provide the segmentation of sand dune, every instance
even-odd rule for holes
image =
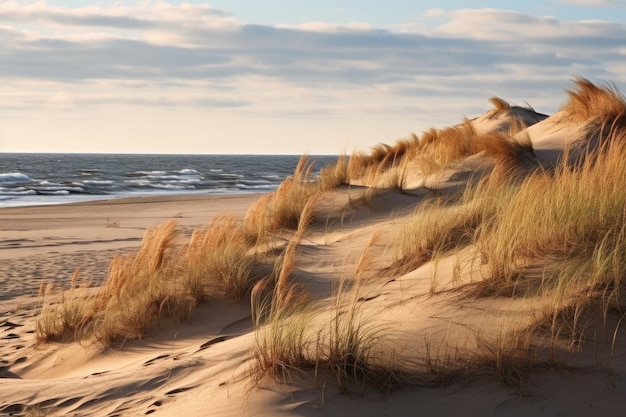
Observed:
[[[289,321],[258,325],[249,295],[239,302],[213,296],[193,309],[190,317],[182,323],[161,319],[146,338],[118,337],[110,347],[88,340],[35,343],[37,318],[44,303],[63,302],[68,296],[74,270],[81,268],[80,296],[93,296],[106,281],[109,264],[115,255],[135,253],[147,228],[175,219],[184,246],[194,232],[222,213],[232,215],[240,225],[259,195],[126,199],[56,206],[0,209],[0,415],[81,415],[114,416],[140,415],[361,416],[466,415],[475,416],[622,415],[626,407],[626,340],[620,330],[623,318],[619,276],[609,285],[584,280],[554,289],[545,282],[567,273],[567,262],[588,253],[566,239],[567,251],[550,241],[536,251],[510,255],[487,238],[499,212],[529,180],[550,181],[566,160],[579,163],[591,148],[580,145],[604,140],[598,128],[623,116],[599,105],[583,118],[575,108],[576,98],[615,93],[578,80],[564,109],[550,116],[492,99],[495,108],[449,132],[432,132],[437,153],[424,145],[427,135],[413,140],[413,147],[387,146],[379,159],[374,153],[354,159],[348,183],[310,194],[310,222],[268,229],[264,242],[256,240],[253,282],[269,275],[275,265],[283,267],[275,292],[283,285],[303,289],[310,301],[293,310],[292,317],[304,317],[302,367],[282,359],[261,378],[255,354],[265,337],[279,337]],[[333,332],[346,318],[371,339],[362,374],[384,367],[384,377],[401,381],[396,387],[356,375],[345,386],[326,366],[328,359],[320,356]],[[470,135],[476,143],[440,145],[460,131]],[[415,248],[406,257],[398,244],[414,229]],[[496,269],[500,260],[495,255],[514,259],[509,269]],[[53,286],[45,299],[38,295],[42,281]],[[602,249],[601,244],[588,255],[594,257]],[[471,198],[468,187],[479,185]]]

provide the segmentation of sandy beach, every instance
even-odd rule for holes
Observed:
[[[537,166],[546,172],[576,154],[570,146],[588,135],[589,121],[568,118],[565,110],[550,117],[493,101],[495,108],[470,122],[473,137],[508,130],[520,118],[525,126],[509,137],[518,137],[514,155],[487,147],[467,151],[426,170],[424,149],[405,165],[395,165],[396,157],[375,175],[361,175],[347,183],[310,192],[295,227],[283,222],[255,240],[248,252],[255,253],[251,289],[240,301],[212,295],[195,307],[184,321],[159,320],[145,338],[119,337],[109,346],[89,340],[55,340],[36,344],[37,320],[44,304],[64,303],[75,290],[87,298],[104,285],[114,256],[137,253],[147,229],[175,220],[177,234],[176,247],[190,246],[185,259],[189,259],[195,232],[223,215],[232,216],[235,225],[248,225],[248,216],[266,194],[138,198],[49,206],[2,208],[0,212],[0,415],[136,416],[140,415],[231,416],[374,416],[454,415],[477,416],[619,416],[626,410],[626,339],[620,328],[623,316],[618,301],[598,305],[605,315],[597,315],[596,301],[567,303],[587,290],[589,300],[616,287],[585,284],[557,291],[545,285],[558,252],[545,257],[529,250],[517,262],[508,285],[496,285],[492,266],[502,257],[488,257],[501,247],[486,238],[484,217],[462,223],[468,210],[479,207],[496,219],[506,200],[463,200],[456,195],[480,174],[487,191],[499,190],[499,174],[529,178]],[[302,332],[302,359],[277,359],[272,369],[262,369],[260,347],[269,346],[281,327],[267,318],[267,325],[259,325],[253,302],[273,270],[277,278],[273,291],[280,292],[282,284],[307,294],[290,316],[306,320]],[[346,377],[347,383],[325,367],[331,355],[323,354],[327,340],[348,322],[370,337],[358,375]],[[408,230],[422,230],[413,237],[416,241],[429,233],[438,236],[433,249],[413,249],[408,260],[398,246]],[[397,380],[398,384],[380,383],[379,376]],[[524,150],[518,146],[523,135],[530,145]],[[78,284],[71,282],[76,269],[80,269]],[[283,316],[283,326],[298,326]],[[436,234],[445,229],[460,235]]]

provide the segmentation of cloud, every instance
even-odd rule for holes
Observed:
[[[517,103],[527,101],[545,112],[556,110],[563,99],[562,89],[572,73],[619,84],[626,82],[624,69],[626,24],[597,21],[564,22],[554,18],[497,9],[430,10],[421,15],[417,21],[388,28],[378,28],[362,23],[340,25],[322,22],[274,26],[242,22],[232,14],[203,5],[144,2],[134,6],[68,8],[52,6],[42,2],[26,5],[16,2],[0,2],[0,95],[11,102],[2,105],[14,112],[29,109],[62,109],[76,112],[119,105],[147,108],[221,110],[247,117],[258,117],[365,118],[403,117],[409,120],[420,119],[432,123],[457,122],[463,114],[487,110],[486,99],[494,94]]]
[[[622,0],[557,0],[558,3],[578,6],[591,7],[606,7],[625,6],[626,2]]]
[[[146,1],[134,6],[126,6],[119,4],[108,7],[91,6],[75,8],[69,8],[50,6],[44,0],[25,5],[15,1],[0,2],[0,20],[21,21],[31,22],[36,21],[65,25],[127,29],[143,29],[171,24],[174,26],[187,25],[221,29],[237,27],[241,23],[231,14],[206,5],[184,3],[180,5],[173,5],[160,1],[156,2]]]
[[[298,24],[282,24],[274,26],[280,29],[289,29],[313,32],[321,32],[332,33],[349,32],[368,31],[373,28],[370,24],[362,22],[353,22],[346,24],[340,24],[316,21],[317,22],[310,22]]]

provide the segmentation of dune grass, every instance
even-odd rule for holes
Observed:
[[[392,360],[391,350],[383,348],[384,329],[365,319],[357,296],[351,294],[349,303],[345,307],[346,295],[339,290],[334,299],[332,315],[328,321],[323,318],[325,306],[321,306],[320,302],[303,304],[283,303],[273,294],[273,300],[263,305],[263,309],[256,309],[258,317],[263,316],[263,321],[256,321],[255,344],[253,355],[255,362],[252,374],[255,381],[259,383],[266,377],[270,377],[279,382],[289,382],[295,377],[303,377],[312,376],[319,385],[325,385],[328,377],[335,381],[340,391],[345,394],[356,391],[362,393],[366,386],[374,386],[384,391],[389,391],[401,383],[401,378],[393,373],[394,367],[388,361]]]
[[[200,302],[216,297],[240,300],[248,294],[253,285],[252,268],[254,258],[248,254],[249,247],[245,240],[243,230],[230,218],[216,218],[207,228],[195,231],[188,246],[180,245],[176,224],[172,221],[146,231],[140,249],[134,254],[116,257],[111,261],[106,281],[95,295],[79,294],[74,288],[64,291],[60,300],[54,301],[49,296],[37,321],[36,339],[39,344],[54,340],[97,341],[106,347],[118,339],[146,337],[160,320],[184,321],[188,319],[193,308]]]
[[[341,280],[335,290],[332,299],[294,303],[280,297],[280,291],[268,292],[264,298],[253,298],[256,333],[256,342],[253,355],[255,362],[252,373],[254,380],[258,383],[268,376],[280,382],[287,382],[295,376],[304,377],[312,373],[317,383],[324,387],[330,377],[342,393],[363,393],[368,386],[372,386],[384,392],[388,392],[394,389],[408,384],[409,379],[400,366],[399,356],[386,341],[387,328],[375,322],[365,313],[359,291],[362,274],[371,262],[365,249],[356,270],[355,281]],[[375,242],[375,237],[368,244]]]
[[[402,231],[395,241],[396,267],[400,272],[407,272],[433,259],[435,255],[450,253],[470,244],[484,263],[482,280],[474,284],[474,294],[478,296],[520,296],[541,297],[547,301],[540,314],[543,328],[549,328],[551,343],[564,337],[571,337],[571,346],[579,346],[585,338],[585,329],[593,323],[586,312],[593,308],[605,316],[612,311],[623,312],[623,272],[626,268],[626,197],[623,191],[626,186],[626,130],[615,128],[601,147],[595,149],[580,163],[571,165],[566,157],[554,171],[536,170],[521,179],[488,178],[466,189],[464,194],[432,204],[423,205],[403,223]]]
[[[626,198],[621,190],[626,186],[626,169],[623,163],[626,152],[626,131],[615,131],[609,143],[592,158],[588,158],[583,165],[571,167],[564,163],[554,173],[537,172],[522,182],[512,198],[502,201],[492,222],[482,224],[476,236],[476,243],[489,261],[492,276],[489,282],[512,282],[521,269],[533,259],[547,260],[551,265],[579,260],[581,269],[579,273],[573,275],[568,282],[585,281],[593,289],[617,268],[624,266],[619,264],[620,251],[623,251],[624,217],[626,213]],[[559,267],[553,265],[550,279],[544,276],[544,285],[559,283]]]
[[[407,139],[397,141],[394,145],[381,144],[371,149],[369,153],[353,153],[348,163],[348,181],[374,187],[404,190],[408,170],[414,170],[422,176],[428,176],[438,173],[469,156],[484,153],[495,165],[492,173],[494,177],[508,178],[512,175],[523,174],[537,166],[536,158],[533,154],[529,136],[522,134],[526,126],[520,117],[513,115],[510,104],[494,96],[490,101],[495,106],[491,112],[492,118],[506,113],[505,122],[493,131],[477,132],[474,121],[466,119],[460,124],[442,129],[432,128],[426,131],[420,136],[413,134]]]
[[[609,120],[626,115],[626,98],[615,86],[608,84],[604,86],[598,86],[587,79],[582,77],[575,77],[571,88],[566,89],[569,99],[567,103],[561,109],[567,114],[570,119],[576,122],[598,121],[606,124]]]
[[[205,229],[198,229],[193,232],[184,261],[183,278],[184,285],[198,303],[216,297],[241,300],[249,294],[253,284],[251,277],[252,269],[255,261],[254,256],[249,253],[251,246],[247,243],[244,229],[231,217],[216,217]]]
[[[265,195],[251,205],[246,215],[244,223],[244,230],[250,244],[265,243],[275,234],[281,231],[297,228],[301,223],[300,219],[307,203],[321,192],[331,190],[348,183],[348,157],[340,154],[336,163],[324,167],[317,176],[313,175],[314,161],[309,160],[307,156],[303,155],[295,169],[293,175],[285,179],[279,186],[275,192]],[[310,217],[309,222],[314,218]]]
[[[593,337],[587,330],[605,326],[606,333],[616,335],[617,329],[606,328],[608,314],[615,314],[621,318],[624,310],[624,287],[623,272],[626,268],[626,198],[623,191],[626,186],[626,130],[620,124],[609,121],[601,127],[604,139],[597,146],[585,147],[585,156],[574,161],[565,156],[554,170],[531,169],[514,176],[509,168],[496,175],[491,174],[480,181],[471,181],[464,193],[421,206],[403,225],[399,238],[395,240],[396,266],[400,273],[412,270],[442,254],[450,254],[462,247],[471,246],[483,262],[481,267],[482,279],[472,285],[474,295],[480,297],[539,297],[543,302],[534,325],[516,335],[519,343],[503,346],[497,343],[481,344],[485,362],[475,358],[475,364],[483,363],[496,368],[504,379],[521,381],[524,371],[540,364],[537,349],[553,349],[552,360],[556,358],[555,349],[565,338],[570,349],[577,349]],[[623,98],[610,90],[592,88],[582,84],[587,91],[602,97],[585,97],[593,102],[604,103],[598,110],[605,113],[594,120],[607,120],[606,115],[616,114],[623,105]],[[516,155],[527,150],[507,147],[504,153],[514,166],[521,166]],[[542,345],[532,346],[529,341],[533,335],[543,337]],[[582,94],[572,98],[579,107]],[[595,137],[590,133],[585,139],[591,141]]]
[[[440,199],[432,203],[419,206],[413,215],[403,222],[403,226],[394,242],[393,249],[395,258],[393,268],[402,274],[417,268],[431,260],[437,254],[444,253],[451,250],[457,250],[470,243],[476,228],[480,222],[482,213],[472,205],[455,205],[448,207]]]

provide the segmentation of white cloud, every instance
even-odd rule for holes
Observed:
[[[558,3],[578,6],[591,7],[605,7],[622,6],[626,5],[626,1],[616,0],[557,0]]]
[[[370,24],[362,22],[353,22],[345,24],[340,24],[316,21],[317,22],[309,22],[298,24],[280,24],[275,26],[276,28],[297,30],[313,32],[331,33],[367,31],[373,30]]]

